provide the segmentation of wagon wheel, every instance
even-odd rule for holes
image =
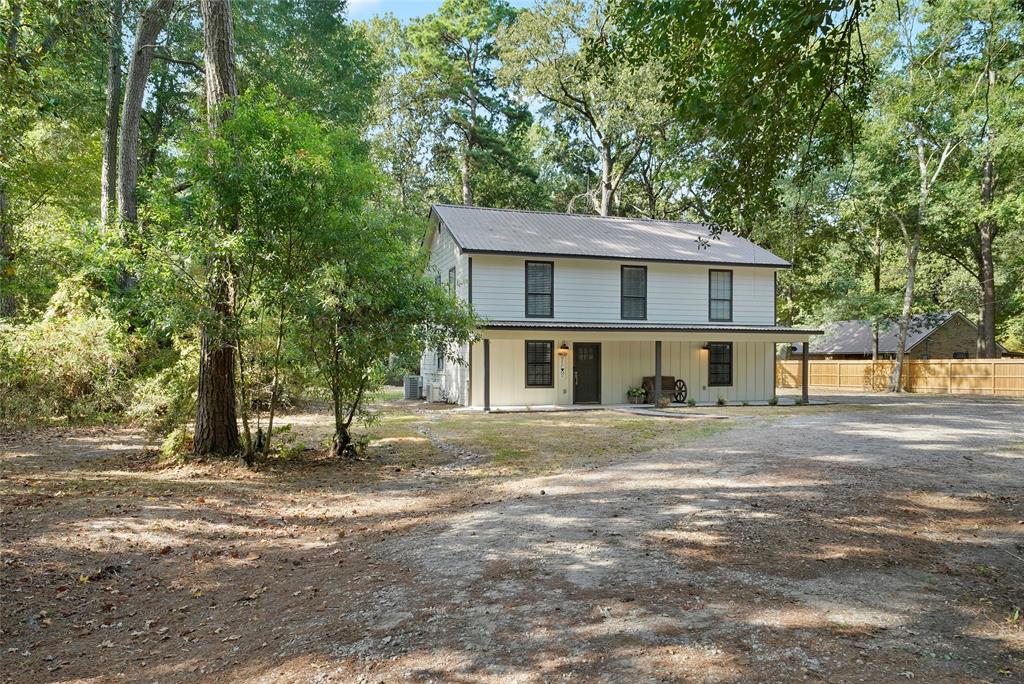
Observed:
[[[675,381],[673,398],[675,402],[682,403],[686,401],[687,397],[687,386],[684,380],[680,379]]]

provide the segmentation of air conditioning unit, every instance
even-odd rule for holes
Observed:
[[[419,400],[422,396],[422,380],[420,375],[410,375],[412,374],[404,376],[404,398],[407,400]]]

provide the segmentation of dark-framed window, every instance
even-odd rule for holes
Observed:
[[[722,270],[710,269],[709,274],[709,321],[732,321],[733,317],[732,307],[733,299],[733,272],[729,270]]]
[[[709,342],[708,347],[708,386],[715,387],[732,386],[733,346],[731,342]]]
[[[645,320],[647,316],[647,266],[641,266],[621,265],[620,286],[621,297],[620,314],[622,319],[639,320]]]
[[[456,269],[454,266],[449,269],[448,274],[448,285],[450,294],[454,295],[456,291]]]
[[[435,350],[435,366],[437,371],[443,371],[445,366],[444,361],[444,355],[442,350]]]
[[[554,263],[549,261],[525,261],[525,313],[527,318],[553,318],[553,269]]]
[[[526,387],[553,387],[554,347],[554,341],[535,341],[526,340],[525,345],[526,379]]]

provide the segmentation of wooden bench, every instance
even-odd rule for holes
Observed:
[[[645,391],[644,403],[654,404],[654,396],[655,378],[652,376],[645,376],[642,381],[641,386]],[[662,375],[662,396],[672,398],[675,391],[675,377]]]

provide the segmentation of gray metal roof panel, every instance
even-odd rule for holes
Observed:
[[[872,322],[867,320],[851,320],[825,324],[824,334],[811,342],[810,349],[811,353],[828,354],[861,354],[868,355],[872,354],[873,331]],[[912,315],[905,348],[909,350],[931,334],[954,316],[957,312],[941,312]],[[896,353],[898,338],[898,323],[894,321],[885,321],[880,324],[879,333],[879,353]]]
[[[724,230],[718,239],[710,239],[704,248],[699,239],[709,237],[709,227],[700,223],[500,209],[441,204],[432,206],[431,210],[446,225],[461,248],[467,252],[558,256],[762,266],[789,268],[789,263],[746,239]]]

